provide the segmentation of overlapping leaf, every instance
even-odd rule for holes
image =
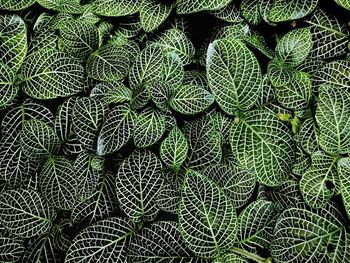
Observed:
[[[119,1],[109,0],[97,0],[93,2],[93,12],[99,15],[111,17],[115,17],[124,16],[130,15],[135,13],[140,10],[139,9],[141,5],[141,0],[123,0]]]
[[[140,11],[140,20],[142,27],[146,32],[150,32],[158,28],[166,19],[170,14],[172,10],[172,6],[173,5],[164,3],[158,2],[155,0],[145,0],[141,2]]]
[[[268,17],[269,20],[273,22],[281,22],[285,21],[298,19],[306,16],[312,12],[316,7],[318,3],[318,0],[294,0],[290,1],[286,0],[275,0],[271,6]]]

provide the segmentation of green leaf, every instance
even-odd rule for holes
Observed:
[[[209,12],[216,17],[224,21],[232,23],[236,23],[243,22],[243,18],[241,16],[239,8],[237,7],[237,3],[233,1],[226,6],[217,10],[216,10]]]
[[[73,239],[72,243],[68,249],[65,259],[65,263],[87,262],[98,259],[100,263],[122,263],[126,262],[127,254],[127,249],[130,237],[132,236],[135,231],[135,224],[128,219],[112,217],[111,218],[105,219],[87,227]]]
[[[35,0],[20,0],[22,1],[14,0],[2,0],[0,3],[0,9],[8,10],[13,11],[25,9],[32,5],[37,1]]]
[[[180,113],[188,115],[195,114],[202,112],[208,108],[208,107],[214,103],[214,97],[205,89],[199,86],[193,85],[182,85],[175,90],[173,95],[170,100],[170,106],[175,110]]]
[[[62,52],[50,49],[41,49],[32,54],[25,60],[19,73],[20,73],[19,83],[25,93],[30,96],[37,99],[52,99],[60,97],[66,97],[81,92],[84,88],[83,84],[85,80],[84,68],[74,59]]]
[[[256,252],[257,249],[261,249],[268,248],[273,238],[273,231],[278,213],[274,203],[269,201],[262,200],[258,200],[249,204],[241,213],[238,218],[238,229],[236,239],[236,245],[248,251]]]
[[[188,248],[192,250],[195,254],[205,257],[214,258],[217,254],[222,253],[228,250],[232,247],[237,230],[237,217],[234,205],[220,187],[206,177],[197,172],[191,170],[187,173],[182,190],[182,196],[179,211],[179,216],[180,230]]]
[[[350,85],[350,61],[342,60],[336,60],[331,62],[330,62],[325,65],[316,72],[315,77],[317,84],[327,84],[331,86],[341,87],[345,90],[350,91],[349,89]]]
[[[162,81],[158,81],[150,84],[146,86],[146,90],[148,90],[152,101],[159,110],[163,112],[170,112],[171,115],[171,113],[169,105],[169,101],[172,94],[174,90],[173,86],[172,86],[166,82]]]
[[[251,24],[255,25],[259,24],[261,20],[259,7],[259,1],[257,0],[254,0],[250,1],[242,1],[240,7],[241,12],[243,17]]]
[[[335,88],[324,85],[320,87],[320,92],[318,100],[315,118],[319,127],[318,143],[324,151],[332,155],[350,153],[350,109],[348,106],[350,102],[350,93],[342,89],[344,88]]]
[[[166,31],[157,39],[156,44],[157,45],[161,47],[165,52],[170,53],[174,52],[179,56],[181,60],[184,65],[187,65],[191,63],[195,54],[195,48],[188,36],[182,31],[178,29],[174,28],[173,28]]]
[[[159,73],[162,71],[163,56],[162,49],[155,45],[147,45],[136,58],[129,72],[129,81],[131,88],[136,88],[146,83],[162,79]]]
[[[316,208],[320,208],[325,206],[332,196],[338,192],[339,188],[339,181],[336,169],[337,158],[331,157],[327,155],[321,151],[317,151],[311,156],[312,160],[312,164],[310,168],[304,173],[300,182],[300,189],[303,196],[305,202],[311,207]]]
[[[64,13],[79,14],[83,12],[83,9],[81,5],[80,4],[80,0],[37,0],[38,3],[42,6],[47,9],[51,9],[56,11]]]
[[[21,189],[17,190],[7,190],[0,195],[0,223],[12,234],[23,238],[27,238],[46,233],[52,226],[52,222],[56,216],[55,210],[45,201],[42,198],[38,193],[32,190],[26,190]]]
[[[122,0],[118,1],[112,0],[95,0],[92,4],[92,9],[95,14],[103,16],[113,17],[117,17],[131,15],[139,11],[141,5],[141,1],[139,0]]]
[[[19,90],[19,87],[14,84],[16,79],[15,71],[14,73],[7,65],[0,62],[0,109],[6,108],[7,107],[13,104],[15,99],[18,94]]]
[[[167,4],[160,2],[155,1],[157,0],[145,0],[141,2],[140,11],[139,9],[140,15],[140,20],[142,27],[145,31],[145,32],[149,32],[153,31],[159,27],[167,18],[170,14],[172,10],[172,6],[171,4]]]
[[[114,83],[98,83],[91,91],[90,96],[93,97],[97,97],[97,98],[102,100],[105,104],[109,105],[112,104],[116,104],[125,102],[133,100],[132,99],[132,90],[122,84]]]
[[[307,118],[307,119],[303,121],[299,132],[299,141],[300,145],[305,152],[310,155],[318,149],[318,144],[317,140],[318,128],[316,127],[316,123],[313,118]]]
[[[172,88],[173,90],[178,87],[183,83],[184,77],[184,66],[180,57],[176,52],[171,52],[164,55],[163,69],[162,72],[162,81],[168,84],[173,86]]]
[[[220,40],[217,40],[209,45],[207,53],[207,76],[210,88],[217,102],[224,112],[230,115],[234,115],[237,110],[249,110],[256,102],[260,93],[262,78],[260,67],[258,62],[253,54],[241,41],[232,39],[224,39]]]
[[[98,30],[96,26],[92,24],[83,21],[75,20],[67,20],[59,24],[61,25],[59,27],[61,38],[60,49],[70,55],[80,60],[84,60],[86,58],[94,51],[98,48],[99,43],[99,39]]]
[[[40,158],[45,157],[56,154],[60,147],[60,141],[53,128],[46,123],[40,120],[32,119],[24,122],[20,137],[21,150],[26,156],[34,158]]]
[[[136,113],[129,107],[125,105],[118,105],[111,109],[103,123],[102,127],[97,140],[97,153],[100,155],[104,155],[112,153],[119,150],[122,147],[131,139],[134,123],[135,118],[136,120]]]
[[[340,190],[344,206],[349,217],[350,215],[350,158],[348,157],[344,157],[346,158],[341,158],[338,162],[337,170],[339,175],[340,186]]]
[[[236,208],[239,208],[245,205],[253,195],[256,183],[255,177],[253,176],[245,170],[230,165],[222,164],[215,164],[207,167],[203,169],[201,173],[208,178],[217,183],[220,188],[224,191]]]
[[[294,77],[287,85],[276,87],[275,90],[276,97],[279,103],[284,107],[289,109],[298,110],[304,109],[309,106],[309,102],[311,98],[312,92],[312,82],[308,74],[301,72],[295,72]]]
[[[140,113],[136,118],[133,131],[133,136],[134,142],[136,147],[140,148],[144,148],[152,145],[159,141],[165,131],[165,120],[162,114],[158,110],[150,108],[147,108]]]
[[[0,62],[5,64],[15,73],[19,70],[25,58],[27,51],[28,47],[27,38],[27,30],[26,25],[22,19],[17,15],[1,15],[0,18]]]
[[[167,138],[165,138],[161,144],[160,149],[160,156],[162,160],[166,165],[166,166],[171,168],[177,171],[181,166],[187,158],[188,148],[188,143],[185,136],[179,128],[176,125],[170,132]]]
[[[293,67],[300,65],[309,55],[313,45],[312,38],[312,34],[308,28],[302,28],[296,29],[291,31],[286,34],[279,40],[275,49],[276,57],[279,61],[286,65]]]
[[[316,7],[318,3],[318,0],[290,0],[292,1],[284,0],[275,0],[270,8],[270,13],[269,11],[268,19],[273,22],[283,22],[285,21],[299,19],[306,16],[312,12]]]
[[[20,239],[8,237],[2,237],[1,235],[0,240],[0,245],[1,249],[0,254],[0,261],[6,263],[10,263],[19,262],[19,261],[22,257],[25,251],[24,241]]]
[[[55,157],[53,158],[49,158],[44,164],[39,175],[40,179],[39,183],[41,191],[46,200],[56,208],[63,210],[71,210],[73,207],[77,198],[77,190],[78,182],[77,182],[73,167],[73,163],[64,157]]]
[[[267,72],[269,79],[273,87],[278,87],[287,86],[294,78],[295,73],[296,75],[296,71],[288,66],[284,66],[282,62],[278,61],[277,59],[273,59],[268,63],[268,67]]]
[[[303,209],[291,208],[283,212],[278,219],[275,227],[273,240],[271,246],[271,253],[274,261],[278,263],[303,262],[331,262],[330,258],[333,254],[328,252],[327,247],[329,244],[334,246],[335,252],[341,249],[342,236],[345,231],[341,223],[331,211],[326,211],[329,209],[320,209],[316,211],[310,211]],[[331,261],[334,262],[343,262],[341,261]]]
[[[310,18],[305,21],[309,24],[310,31],[311,31],[314,44],[314,48],[312,49],[310,54],[310,58],[322,59],[326,59],[340,56],[347,53],[347,45],[349,37],[349,31],[346,26],[346,25],[338,21],[337,17],[329,14],[320,9],[317,9]]]
[[[185,14],[194,13],[207,10],[217,10],[222,8],[228,5],[231,1],[232,0],[214,0],[216,1],[208,0],[183,0],[177,4],[177,7],[176,12],[179,14]]]
[[[213,263],[247,263],[249,262],[245,259],[235,254],[226,254],[222,256],[221,257],[214,260]]]
[[[76,102],[73,109],[73,125],[74,131],[80,143],[85,147],[90,150],[95,150],[97,145],[96,144],[98,133],[103,122],[105,114],[107,110],[105,105],[101,101],[96,99],[93,97],[86,97],[82,98],[79,98]]]
[[[184,242],[181,237],[181,232],[180,234],[178,223],[169,221],[160,221],[152,224],[149,228],[145,228],[135,235],[131,241],[129,249],[129,254],[128,258],[129,262],[137,263],[156,262],[164,262],[173,263],[178,262],[182,263],[195,261],[197,257],[193,257],[186,247]]]
[[[163,179],[161,174],[162,164],[156,155],[149,151],[142,151],[136,150],[127,158],[123,162],[119,168],[118,173],[116,177],[117,181],[117,194],[120,205],[120,207],[129,218],[136,222],[143,221],[150,221],[154,219],[158,213],[159,209],[156,203],[157,195],[163,184]]]
[[[289,174],[294,155],[294,149],[290,132],[287,126],[280,121],[276,115],[266,110],[253,110],[241,118],[238,118],[231,128],[230,141],[232,150],[239,164],[253,174],[260,183],[270,186],[277,186],[285,180]]]
[[[129,53],[127,49],[114,45],[106,45],[101,47],[95,52],[90,55],[88,59],[86,68],[88,76],[92,78],[100,81],[113,82],[117,82],[123,80],[127,76],[130,66]]]
[[[336,3],[342,7],[346,9],[350,10],[350,1],[348,0],[335,0]]]

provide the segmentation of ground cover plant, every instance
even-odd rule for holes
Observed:
[[[350,71],[349,38],[350,0],[178,0],[0,0],[0,263],[105,263],[140,262],[287,263],[320,262],[350,263]]]

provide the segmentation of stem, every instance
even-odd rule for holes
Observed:
[[[272,263],[272,259],[270,257],[268,258],[264,258],[239,248],[232,248],[231,251],[240,255],[246,258],[253,260],[258,263]]]

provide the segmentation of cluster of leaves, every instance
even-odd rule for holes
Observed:
[[[324,8],[319,0],[191,0],[171,1],[149,0],[0,0],[0,129],[0,263],[64,262],[68,263],[165,262],[263,263],[322,262],[347,263],[350,257],[350,82],[349,29],[350,0],[334,0],[333,6],[346,15],[339,16]],[[190,17],[201,16],[215,21],[215,26],[208,25],[202,18],[200,27],[208,27],[204,41],[195,41]]]

